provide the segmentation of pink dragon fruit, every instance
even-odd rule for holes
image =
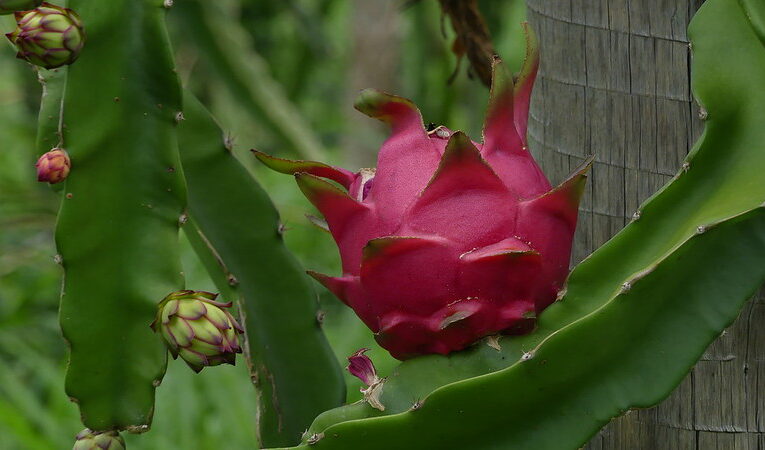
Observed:
[[[528,151],[526,138],[529,103],[539,61],[535,37],[526,24],[527,56],[515,86],[500,60],[495,61],[489,106],[483,132],[483,144],[471,141],[465,134],[442,127],[427,132],[417,107],[407,99],[372,90],[363,91],[355,105],[358,110],[391,126],[392,133],[380,150],[377,169],[361,169],[358,173],[316,162],[285,160],[254,151],[259,161],[279,172],[294,174],[301,190],[323,215],[341,254],[343,273],[339,278],[308,272],[356,312],[361,319],[374,333],[379,344],[400,360],[427,353],[445,354],[464,348],[484,336],[500,333],[525,333],[533,329],[535,316],[554,301],[567,276],[579,201],[590,160],[554,190]]]

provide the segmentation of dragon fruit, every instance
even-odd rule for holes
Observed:
[[[411,101],[375,90],[363,90],[355,105],[359,111],[389,124],[393,131],[379,152],[377,168],[354,172],[317,162],[285,160],[254,151],[258,160],[276,171],[293,174],[302,191],[324,216],[341,255],[343,275],[338,277],[308,272],[351,308],[374,333],[377,342],[399,360],[430,353],[445,354],[459,350],[487,335],[527,333],[533,329],[535,316],[554,301],[568,274],[572,241],[589,160],[554,190],[528,150],[526,135],[530,97],[539,62],[536,39],[526,24],[527,54],[516,84],[498,58],[493,65],[493,79],[482,144],[470,140],[464,133],[441,127],[429,131],[424,128],[421,114]]]

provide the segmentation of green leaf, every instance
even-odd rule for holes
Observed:
[[[181,155],[189,191],[189,214],[201,233],[197,236],[188,229],[191,242],[198,249],[205,243],[220,264],[211,263],[210,255],[202,249],[200,253],[214,280],[226,279],[234,284],[243,301],[241,310],[246,331],[252,372],[258,391],[260,440],[265,446],[290,445],[298,442],[302,433],[318,413],[343,403],[345,388],[340,369],[317,321],[317,296],[310,281],[282,241],[278,214],[266,193],[225,146],[223,133],[201,104],[190,94],[185,97],[185,119],[180,128]]]
[[[159,300],[171,292],[183,288],[178,243],[178,220],[184,208],[185,195],[175,135],[175,114],[180,111],[181,97],[164,23],[164,9],[162,0],[70,0],[70,7],[80,13],[89,37],[79,60],[69,68],[64,107],[65,146],[71,156],[72,170],[66,183],[55,237],[65,274],[59,319],[71,352],[66,382],[67,393],[79,406],[85,426],[97,430],[116,428],[144,432],[151,422],[155,390],[166,369],[166,350],[160,338],[149,329]]]
[[[388,377],[381,400],[386,406],[385,416],[360,403],[325,413],[316,419],[309,432],[319,449],[450,448],[492,449],[497,448],[559,449],[579,447],[604,424],[630,408],[652,406],[671,392],[706,348],[735,317],[744,302],[764,280],[765,265],[765,179],[761,175],[765,169],[765,128],[765,52],[762,35],[765,4],[746,0],[708,0],[692,23],[694,91],[708,112],[707,129],[675,179],[644,204],[638,218],[572,272],[565,297],[541,315],[538,329],[528,336],[500,339],[501,352],[482,343],[467,351],[445,357],[427,356],[403,363]]]

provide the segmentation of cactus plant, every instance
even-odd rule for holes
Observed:
[[[262,443],[267,446],[291,445],[297,443],[301,434],[316,415],[343,402],[345,390],[340,367],[319,328],[316,295],[309,278],[285,247],[281,237],[279,217],[269,197],[257,182],[235,158],[225,143],[222,132],[206,110],[193,95],[185,94],[185,118],[179,128],[181,156],[189,190],[189,218],[202,234],[200,244],[210,248],[199,250],[210,252],[219,261],[207,265],[215,279],[221,280],[218,289],[238,291],[247,345],[244,355],[248,358],[252,376],[260,392],[257,397],[260,411],[257,425]]]
[[[148,326],[155,317],[157,300],[183,288],[178,243],[179,218],[185,207],[185,191],[177,149],[175,115],[181,108],[180,89],[167,40],[161,3],[154,0],[71,0],[69,5],[80,13],[95,44],[68,71],[64,97],[63,140],[74,167],[65,183],[56,232],[56,242],[65,276],[60,312],[61,327],[71,349],[66,382],[67,395],[77,401],[86,427],[94,430],[125,429],[147,431],[154,411],[154,392],[165,372],[167,358],[164,345]]]
[[[237,303],[245,333],[242,347],[256,391],[260,445],[331,449],[448,448],[576,448],[612,417],[657,402],[671,391],[705,348],[736,315],[743,301],[765,277],[765,155],[762,151],[765,92],[751,87],[765,84],[765,5],[751,0],[708,0],[693,23],[694,91],[708,112],[707,131],[672,182],[645,203],[630,225],[575,269],[564,286],[578,199],[587,164],[554,191],[526,150],[527,109],[538,60],[533,44],[516,86],[497,64],[483,145],[443,127],[424,129],[419,113],[409,100],[365,90],[357,108],[392,125],[393,135],[383,147],[377,172],[367,169],[354,173],[324,164],[256,154],[268,167],[296,175],[301,188],[325,215],[343,259],[344,277],[315,276],[354,308],[393,355],[406,360],[391,371],[377,371],[365,348],[348,357],[348,371],[363,382],[363,401],[341,407],[345,390],[339,365],[323,335],[313,287],[283,243],[284,228],[269,197],[240,162],[210,114],[191,93],[182,98],[161,13],[173,3],[161,0],[71,0],[88,28],[92,43],[75,66],[59,71],[38,71],[45,88],[39,119],[37,150],[45,152],[38,165],[39,177],[63,189],[56,239],[65,276],[59,320],[71,351],[66,386],[88,428],[79,434],[74,448],[125,448],[120,431],[146,432],[154,414],[154,393],[166,369],[166,345],[195,369],[231,361],[238,349],[238,323],[210,293],[183,290],[177,238],[181,227],[226,299]],[[187,20],[203,24],[203,40],[211,47],[209,7],[192,0],[184,8]],[[227,73],[229,90],[267,97],[262,86],[250,92],[239,75]],[[24,12],[22,28],[37,19]],[[520,337],[494,334],[522,330]],[[305,154],[317,150],[303,141]]]
[[[765,55],[761,41],[762,28],[748,18],[765,16],[765,5],[728,0],[707,1],[694,19],[690,29],[694,51],[694,91],[708,112],[707,130],[673,181],[645,203],[630,225],[571,272],[565,296],[540,316],[538,329],[528,336],[499,340],[500,351],[487,345],[447,357],[432,356],[403,363],[387,381],[381,399],[386,412],[377,411],[364,404],[353,404],[318,417],[306,435],[324,437],[310,445],[317,448],[383,448],[415,443],[423,448],[441,447],[558,449],[579,447],[606,422],[632,408],[651,406],[670,393],[705,349],[736,316],[743,303],[765,279],[765,209],[765,184],[756,174],[765,163],[761,150],[762,130],[757,124],[763,114],[764,92],[750,88],[764,81]],[[725,261],[723,266],[706,264],[710,255]],[[715,37],[724,34],[737,45],[733,48]],[[746,60],[748,69],[729,70]],[[738,113],[744,108],[754,113],[745,118]],[[677,281],[694,279],[693,285]]]

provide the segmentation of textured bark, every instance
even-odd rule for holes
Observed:
[[[578,262],[620,230],[629,221],[642,202],[670,179],[703,129],[690,89],[690,55],[685,28],[702,0],[527,0],[529,21],[540,36],[543,62],[535,90],[529,127],[530,147],[554,182],[560,180],[590,153],[597,154],[583,202],[573,258]],[[657,407],[632,412],[608,424],[588,445],[586,449],[650,449],[654,450],[721,449],[753,450],[765,448],[765,331],[765,303],[761,294],[746,306],[736,323],[708,349],[702,359],[672,395]]]

